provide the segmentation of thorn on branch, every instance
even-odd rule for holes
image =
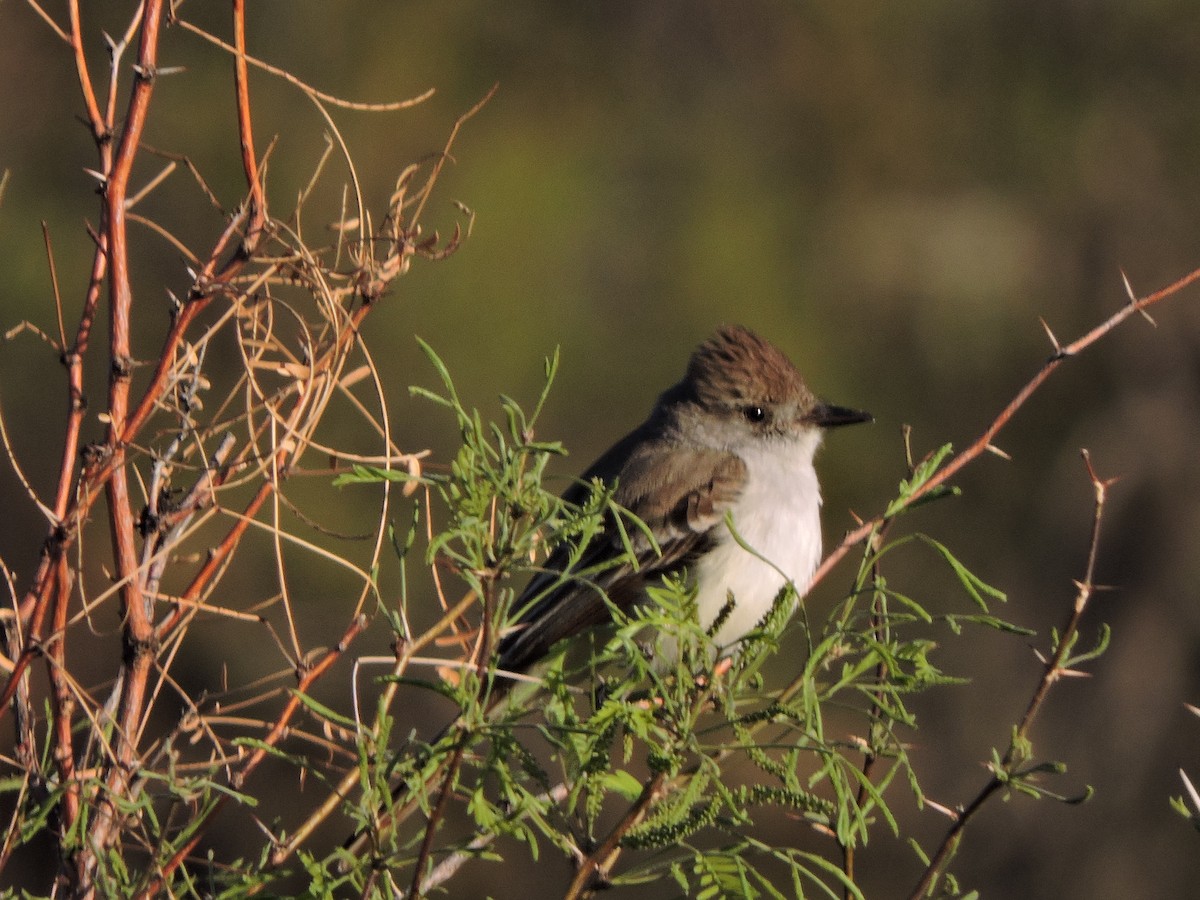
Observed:
[[[985,449],[989,452],[1007,461],[1011,462],[1014,458],[1009,453],[992,443],[988,443]]]
[[[1193,812],[1193,821],[1200,820],[1200,796],[1192,782],[1184,771],[1180,769],[1179,774],[1190,799]]]
[[[960,821],[961,816],[961,810],[956,810],[932,800],[928,797],[924,797],[924,801],[925,805],[954,822]]]
[[[1143,306],[1140,305],[1138,298],[1125,271],[1122,268],[1121,275],[1125,290],[1131,304],[1142,316],[1142,317],[1154,327],[1157,327],[1157,323]]]
[[[1081,448],[1081,455],[1084,461],[1088,474],[1090,480],[1096,493],[1097,503],[1102,504],[1105,498],[1107,490],[1121,480],[1121,476],[1115,476],[1108,479],[1101,479],[1095,470],[1092,463],[1089,451],[1085,448]]]
[[[1039,316],[1039,321],[1047,335],[1051,343],[1054,350],[1051,359],[1056,360],[1065,358],[1070,355],[1063,347],[1044,318]]]

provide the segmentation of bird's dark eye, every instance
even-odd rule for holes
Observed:
[[[766,411],[762,406],[750,405],[743,408],[743,413],[746,419],[752,423],[761,423],[766,419],[767,415]]]

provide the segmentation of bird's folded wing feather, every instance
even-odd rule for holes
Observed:
[[[654,537],[657,548],[634,523],[623,522],[634,556],[612,563],[623,554],[623,543],[616,522],[612,519],[571,565],[572,546],[560,546],[549,556],[544,570],[533,578],[517,600],[518,622],[499,644],[499,670],[521,672],[537,661],[559,640],[611,619],[607,602],[625,611],[643,597],[646,583],[688,564],[711,546],[712,533],[738,498],[746,478],[746,466],[738,456],[721,451],[643,444],[626,459],[615,477],[604,471],[604,458],[583,477],[618,481],[613,500],[643,522]],[[585,480],[567,495],[578,497]]]

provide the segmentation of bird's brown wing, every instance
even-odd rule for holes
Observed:
[[[518,622],[500,642],[498,666],[502,671],[521,672],[545,656],[556,642],[610,620],[608,603],[627,611],[644,596],[645,584],[688,564],[711,546],[712,532],[738,497],[746,480],[746,466],[738,456],[720,451],[663,446],[652,442],[638,442],[631,453],[619,453],[621,464],[618,473],[605,472],[606,457],[601,459],[567,495],[576,498],[591,477],[618,482],[613,499],[647,525],[655,540],[653,544],[633,523],[624,523],[636,565],[629,558],[613,563],[624,554],[623,540],[614,519],[594,538],[572,566],[572,547],[560,546],[550,556],[543,571],[534,577],[517,600]]]

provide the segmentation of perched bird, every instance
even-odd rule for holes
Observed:
[[[734,606],[715,634],[716,645],[726,654],[767,615],[784,585],[791,581],[798,596],[805,593],[821,557],[820,492],[812,461],[827,428],[872,420],[869,414],[817,400],[787,357],[777,348],[743,327],[725,326],[693,352],[683,379],[661,395],[646,421],[602,455],[563,496],[576,505],[586,499],[594,479],[614,487],[613,500],[646,524],[653,542],[635,526],[624,529],[637,562],[630,561],[615,518],[573,559],[575,548],[559,545],[514,603],[515,622],[498,641],[497,678],[490,683],[489,708],[495,710],[514,683],[502,673],[522,673],[543,658],[557,642],[611,620],[609,603],[624,611],[646,600],[646,587],[666,575],[685,570],[696,587],[700,624],[709,629],[732,597]],[[419,806],[415,795],[376,824],[375,832],[361,831],[344,844],[351,854],[359,854],[377,832],[395,827]],[[392,791],[397,800],[412,788],[404,782]],[[429,746],[437,745],[457,724],[452,722]],[[727,513],[738,536],[751,550],[742,547],[726,522]],[[460,740],[452,760],[461,757],[464,745]]]
[[[714,637],[724,654],[765,617],[783,586],[790,580],[798,596],[805,594],[821,557],[820,490],[812,461],[827,428],[870,421],[870,414],[817,400],[784,352],[741,326],[725,326],[693,352],[683,379],[660,396],[646,421],[604,453],[563,496],[576,504],[585,499],[595,478],[616,488],[612,499],[647,525],[654,543],[634,528],[627,529],[638,564],[613,562],[627,552],[614,521],[584,549],[582,557],[571,564],[572,548],[560,545],[514,603],[516,622],[499,641],[497,669],[521,673],[545,656],[556,642],[611,619],[601,591],[614,606],[625,611],[646,598],[645,587],[665,575],[684,569],[695,584],[700,625],[709,628],[732,596],[734,606]],[[729,512],[735,532],[753,553],[738,543],[725,520]],[[572,577],[573,572],[590,572],[588,578]]]

